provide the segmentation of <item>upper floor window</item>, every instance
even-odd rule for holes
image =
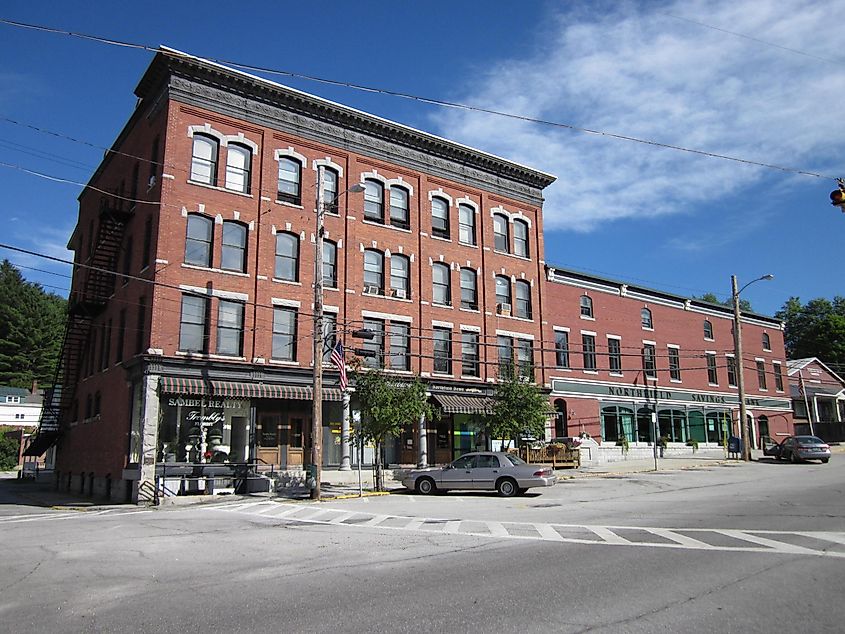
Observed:
[[[670,375],[670,379],[674,381],[681,381],[680,350],[674,347],[668,347],[668,356]]]
[[[384,187],[382,183],[368,178],[364,183],[365,190],[364,195],[364,219],[380,222],[384,222]]]
[[[189,214],[187,222],[187,231],[185,251],[185,263],[205,267],[210,267],[212,262],[213,224],[213,220],[205,216],[194,214]]]
[[[777,391],[784,391],[783,375],[782,371],[782,367],[780,363],[774,363],[773,365],[774,371],[775,387]]]
[[[191,295],[183,295],[182,300],[180,326],[179,351],[206,353],[208,344],[207,314],[208,298]]]
[[[20,403],[21,399],[21,397],[16,395],[7,395],[6,398],[6,403]]]
[[[477,289],[477,279],[476,270],[469,268],[461,268],[460,273],[461,303],[461,308],[472,310],[478,310]]]
[[[555,344],[555,366],[561,368],[570,368],[569,353],[569,333],[566,331],[562,331],[554,330]]]
[[[384,355],[385,321],[381,320],[366,318],[363,321],[363,329],[372,333],[374,337],[362,341],[362,348],[365,353],[363,360],[363,366],[371,368],[380,368],[384,366]]]
[[[509,245],[510,241],[509,236],[509,227],[508,218],[502,214],[493,214],[494,246],[494,250],[506,253],[509,253]]]
[[[523,257],[529,257],[528,229],[528,225],[525,221],[519,220],[514,220],[513,226],[514,240],[514,254]]]
[[[591,298],[585,294],[580,297],[580,313],[582,317],[594,318],[593,307],[593,303]]]
[[[515,315],[521,318],[532,319],[531,293],[530,284],[523,280],[517,280],[515,284]]]
[[[432,269],[433,291],[432,299],[433,303],[445,305],[451,305],[451,294],[450,271],[448,264],[438,263],[433,264]]]
[[[710,321],[705,319],[703,323],[704,338],[709,340],[713,340],[713,327]]]
[[[510,279],[505,276],[497,275],[495,279],[495,290],[497,309],[497,313],[501,314],[510,315],[511,311],[511,292]]]
[[[596,351],[595,336],[590,334],[582,334],[582,353],[584,370],[593,371],[597,370],[596,359]]]
[[[435,236],[448,239],[450,237],[449,222],[449,204],[444,198],[434,197],[432,200],[432,235]]]
[[[219,143],[216,138],[201,134],[195,134],[193,137],[193,146],[190,179],[194,181],[214,186],[217,186],[217,171],[219,148]]]
[[[620,339],[613,337],[608,337],[607,341],[608,349],[608,369],[611,374],[622,374],[622,364],[621,343]]]
[[[243,223],[232,221],[224,221],[223,226],[222,251],[221,254],[221,269],[240,272],[246,272],[247,228]]]
[[[400,254],[392,254],[390,260],[390,286],[392,296],[402,299],[410,299],[410,288],[409,279],[410,261],[408,257]]]
[[[406,371],[410,370],[410,325],[405,323],[397,322],[390,322],[390,352],[387,364],[390,369],[402,371]]]
[[[756,360],[756,367],[758,379],[758,384],[759,390],[767,390],[767,380],[765,366],[765,362],[762,360]]]
[[[330,288],[337,288],[337,244],[330,240],[323,240],[323,284]]]
[[[737,387],[737,371],[736,364],[734,356],[726,356],[727,375],[728,385],[732,387]]]
[[[656,350],[654,344],[644,344],[642,354],[644,375],[649,378],[657,378],[656,359]]]
[[[329,168],[324,168],[322,171],[323,197],[324,210],[326,213],[339,214],[339,208],[338,201],[339,195],[338,191],[339,175],[336,170]]]
[[[642,328],[649,329],[653,329],[652,312],[647,308],[642,308],[641,311],[641,320]]]
[[[452,374],[452,331],[448,328],[436,327],[433,329],[434,347],[433,371],[437,373]]]
[[[251,186],[251,177],[252,151],[247,147],[237,144],[228,144],[227,154],[226,171],[226,180],[225,187],[230,190],[245,193],[249,193]]]
[[[410,229],[409,210],[409,191],[403,188],[394,186],[390,188],[390,221],[391,225],[404,229]]]
[[[218,306],[217,337],[217,353],[222,355],[241,356],[243,352],[243,336],[244,304],[240,302],[220,299]]]
[[[276,306],[274,310],[273,325],[272,348],[271,354],[273,359],[285,361],[296,361],[298,312],[295,308]]]
[[[295,282],[299,280],[298,276],[299,262],[299,237],[291,233],[282,232],[276,235],[275,267],[274,274],[274,278]]]
[[[301,205],[301,178],[302,166],[300,162],[294,159],[287,157],[280,157],[278,163],[277,200],[298,205]]]
[[[764,332],[763,334],[762,332],[762,347],[764,351],[771,351],[771,343],[769,334]]]
[[[461,372],[462,376],[476,377],[480,376],[479,351],[479,334],[475,332],[465,331],[461,333]]]
[[[459,241],[464,244],[476,245],[475,209],[465,204],[459,204]]]
[[[384,254],[377,250],[369,249],[364,251],[364,293],[377,294],[384,294]]]
[[[713,385],[718,385],[718,378],[716,356],[714,353],[705,353],[707,371],[708,375],[708,382]]]

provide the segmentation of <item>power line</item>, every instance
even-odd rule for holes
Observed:
[[[309,75],[212,57],[199,58],[170,49],[166,52],[173,56],[202,60],[248,71],[277,75],[365,92],[385,95],[443,107],[487,114],[550,127],[565,129],[586,134],[631,142],[754,166],[789,173],[827,179],[836,181],[836,177],[806,170],[728,155],[617,133],[503,111],[398,91]],[[27,23],[0,18],[0,23],[18,28],[29,29],[83,39],[103,44],[160,53],[162,49],[153,46]]]

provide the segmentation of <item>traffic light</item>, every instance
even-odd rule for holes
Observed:
[[[839,188],[835,190],[830,193],[831,204],[834,206],[838,206],[843,213],[845,213],[845,180],[841,179],[836,179],[838,180]]]

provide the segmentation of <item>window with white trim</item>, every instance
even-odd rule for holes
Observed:
[[[381,251],[373,249],[367,249],[364,253],[364,293],[371,294],[384,295],[384,255]]]
[[[277,200],[297,205],[302,205],[301,188],[302,165],[298,160],[285,156],[280,156],[278,162]]]
[[[448,374],[452,374],[452,332],[450,328],[436,327],[433,329],[434,349],[434,354],[433,371],[437,373]]]
[[[208,353],[208,321],[207,317],[208,307],[208,298],[183,293],[181,306],[179,350],[185,352]]]
[[[532,319],[531,288],[529,282],[522,280],[517,280],[515,284],[515,316],[526,319]]]
[[[642,354],[643,370],[645,377],[650,378],[657,378],[656,357],[656,350],[654,344],[643,344]]]
[[[668,358],[670,375],[670,379],[676,381],[681,381],[680,353],[679,348],[673,347],[668,347]]]
[[[212,255],[214,220],[199,214],[189,214],[187,220],[187,230],[184,262],[188,264],[204,267],[211,267],[212,261]]]
[[[476,245],[475,211],[471,206],[464,204],[460,204],[458,209],[459,211],[459,241],[463,244]]]
[[[249,193],[251,186],[251,178],[252,150],[248,147],[234,143],[229,143],[227,148],[226,177],[225,185],[226,189],[242,193]]]
[[[221,252],[221,269],[226,270],[240,272],[246,272],[247,260],[246,256],[247,246],[247,226],[242,223],[235,221],[223,221],[223,232]]]
[[[622,374],[622,369],[621,343],[620,339],[613,337],[608,337],[607,341],[608,349],[608,366],[610,374]]]
[[[390,280],[391,296],[402,299],[410,299],[410,261],[409,257],[399,254],[392,254],[390,260]]]
[[[406,229],[410,229],[409,206],[409,191],[403,187],[393,186],[390,189],[390,221],[391,225],[399,228]]]
[[[514,254],[523,257],[529,257],[529,243],[528,234],[529,234],[527,222],[516,218],[513,222],[513,229],[514,239],[513,250]]]
[[[476,377],[480,377],[479,348],[479,334],[471,331],[463,331],[461,334],[461,376]]]
[[[493,216],[494,246],[494,250],[504,253],[510,253],[509,245],[510,243],[509,232],[509,222],[507,216],[496,212]]]
[[[194,134],[193,139],[192,158],[191,165],[190,180],[200,183],[207,184],[213,186],[217,186],[217,173],[219,150],[219,141],[214,137],[202,134]]]
[[[477,283],[477,275],[475,270],[470,268],[461,268],[460,272],[461,308],[469,310],[478,310]]]
[[[447,305],[451,305],[451,282],[450,269],[449,265],[439,262],[435,262],[432,266],[432,302],[436,304]]]
[[[384,222],[384,186],[381,182],[371,179],[366,179],[364,182],[365,191],[364,192],[364,219],[372,221],[382,223]]]
[[[338,283],[337,268],[337,247],[336,243],[330,240],[324,239],[323,244],[323,285],[330,288],[337,288]]]
[[[285,232],[278,232],[276,236],[275,263],[274,277],[278,279],[295,282],[299,281],[298,273],[299,271],[299,238],[296,234]]]
[[[432,208],[432,227],[431,231],[433,236],[439,237],[447,239],[450,237],[449,220],[449,203],[445,199],[438,197],[434,197],[431,204]]]
[[[297,354],[297,338],[298,312],[296,308],[283,306],[275,306],[274,311],[272,345],[272,359],[284,361],[295,361]]]
[[[217,336],[217,354],[242,357],[243,349],[244,305],[242,302],[220,299],[218,303]]]

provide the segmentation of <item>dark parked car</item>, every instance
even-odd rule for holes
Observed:
[[[773,457],[779,460],[789,460],[793,463],[806,460],[820,460],[823,464],[829,461],[831,454],[829,445],[817,437],[808,435],[786,437],[782,442],[764,445],[764,455]]]
[[[455,489],[492,490],[498,491],[501,496],[506,497],[523,494],[529,487],[545,487],[555,485],[556,478],[551,468],[527,464],[517,456],[503,452],[477,452],[464,455],[445,467],[434,467],[410,471],[402,481],[404,486],[421,494],[427,494]]]

